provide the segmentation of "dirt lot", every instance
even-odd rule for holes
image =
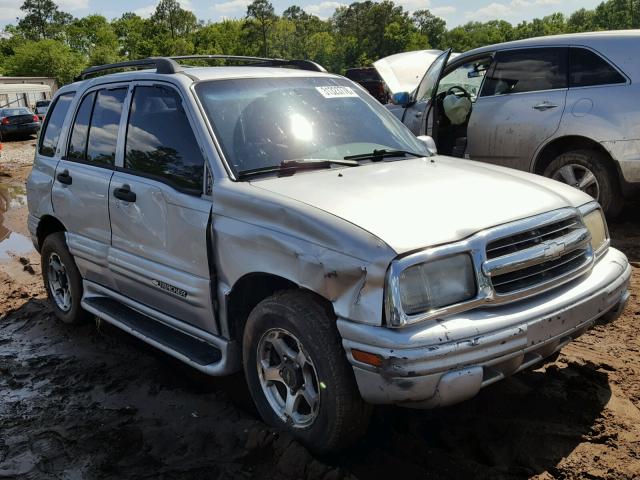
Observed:
[[[549,478],[621,479],[640,478],[640,302],[640,222],[637,205],[629,207],[620,221],[611,226],[614,245],[624,250],[635,264],[631,299],[625,315],[612,324],[598,326],[565,349],[557,361],[540,369],[520,374],[484,390],[477,398],[455,407],[429,412],[389,408],[377,408],[369,434],[355,449],[340,456],[318,459],[290,439],[262,425],[252,407],[241,376],[208,380],[102,322],[73,328],[56,321],[47,306],[41,284],[39,258],[27,242],[24,183],[33,154],[34,140],[6,143],[0,167],[0,478],[47,479],[115,478],[211,479],[222,478],[303,478],[322,479],[359,478]]]

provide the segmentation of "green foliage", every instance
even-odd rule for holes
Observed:
[[[272,28],[276,20],[273,5],[267,0],[254,0],[247,6],[245,30],[250,43],[258,41],[261,43],[260,54],[266,58],[269,54],[269,37],[272,32]]]
[[[87,58],[90,64],[95,64],[112,63],[120,60],[119,49],[119,41],[112,24],[108,22],[106,18],[100,15],[90,15],[81,19],[76,19],[67,26],[66,31],[67,43],[74,52],[80,53]]]
[[[446,32],[446,22],[442,19],[434,15],[428,10],[418,10],[413,13],[412,18],[414,24],[420,33],[426,36],[428,42],[432,48],[441,49],[446,48],[443,44],[443,39]]]
[[[59,11],[58,7],[53,0],[25,0],[20,9],[26,14],[18,23],[18,28],[25,38],[33,40],[52,38],[60,38],[64,30],[65,26],[69,24],[73,18],[70,14]]]
[[[5,60],[4,68],[7,75],[18,76],[47,76],[56,78],[60,84],[69,83],[86,66],[82,55],[72,51],[69,47],[58,41],[51,39],[45,39],[36,41],[29,40],[15,48],[14,55]]]
[[[432,48],[449,48],[461,52],[484,45],[525,38],[571,32],[635,28],[640,28],[640,0],[606,0],[591,10],[582,8],[567,17],[558,13],[513,25],[505,21],[471,22],[447,30],[445,21],[426,9],[416,10],[412,14],[391,0],[366,0],[339,6],[327,21],[305,12],[300,6],[291,5],[278,17],[270,0],[254,0],[247,7],[244,19],[205,23],[199,22],[193,13],[182,8],[177,0],[161,0],[148,20],[130,12],[110,21],[103,16],[94,14],[77,19],[59,9],[54,0],[24,0],[21,10],[23,14],[16,26],[8,25],[4,30],[12,36],[0,40],[0,70],[3,74],[54,76],[62,83],[69,81],[85,66],[160,55],[207,54],[250,55],[312,59],[332,71],[341,72],[350,67],[365,66],[382,57],[404,51]]]

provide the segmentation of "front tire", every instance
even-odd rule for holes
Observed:
[[[348,447],[365,433],[372,408],[363,402],[357,388],[352,369],[347,361],[334,320],[312,294],[300,291],[287,291],[273,295],[257,305],[248,318],[243,337],[243,356],[245,373],[251,395],[260,414],[266,423],[289,432],[302,443],[316,453],[327,453]]]
[[[80,305],[83,292],[82,279],[74,260],[67,247],[64,232],[56,232],[46,236],[41,249],[41,261],[43,281],[50,302],[57,317],[63,322],[69,324],[76,324],[81,323],[91,316]]]
[[[581,190],[595,198],[600,203],[606,216],[612,219],[619,214],[623,206],[623,202],[618,181],[615,174],[607,164],[607,160],[602,153],[592,150],[577,150],[561,154],[548,165],[544,172],[544,176],[563,182]]]

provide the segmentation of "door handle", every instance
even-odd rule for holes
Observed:
[[[72,178],[69,174],[68,170],[67,170],[62,171],[64,172],[58,173],[56,177],[59,182],[66,185],[71,185],[72,183]]]
[[[423,113],[421,112],[417,112],[414,114],[416,118],[418,118],[422,117]]]
[[[113,193],[114,197],[127,202],[135,202],[137,197],[135,193],[131,191],[130,187],[127,183],[121,187],[114,189]]]
[[[560,105],[550,103],[548,102],[544,102],[534,106],[533,105],[533,109],[535,109],[539,111],[545,111],[551,109],[556,108]]]

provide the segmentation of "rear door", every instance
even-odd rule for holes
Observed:
[[[55,179],[55,171],[61,155],[64,150],[59,143],[67,114],[75,96],[75,91],[61,93],[54,101],[40,136],[34,164],[28,180],[28,191],[29,212],[38,217],[45,213],[51,213],[52,209],[51,200],[51,194]]]
[[[557,131],[564,111],[567,93],[567,79],[568,47],[546,47],[542,48],[524,48],[497,52],[494,65],[484,82],[480,96],[475,104],[468,128],[467,153],[471,159],[527,170],[537,148]]]
[[[112,286],[111,276],[108,269],[107,259],[111,241],[108,198],[109,185],[114,169],[120,123],[123,106],[128,90],[128,84],[120,84],[98,87],[85,93],[78,104],[69,133],[66,149],[66,154],[57,165],[54,185],[52,191],[52,201],[55,214],[67,229],[67,243],[84,278],[106,286]]]
[[[137,302],[215,334],[215,329],[208,258],[207,237],[211,207],[211,202],[204,195],[205,157],[192,127],[191,116],[178,90],[169,84],[140,82],[134,85],[127,121],[123,151],[123,162],[113,175],[108,200],[110,206],[112,241],[109,263],[118,290]]]

